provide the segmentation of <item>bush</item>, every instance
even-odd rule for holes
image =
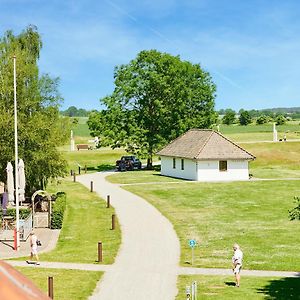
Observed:
[[[19,219],[26,219],[29,215],[31,212],[31,210],[27,208],[20,208],[19,211]],[[8,216],[13,216],[15,220],[16,218],[16,209],[14,208],[8,208],[5,215]],[[2,219],[3,214],[3,210],[0,210],[0,216]]]
[[[51,221],[51,228],[54,229],[61,229],[62,227],[64,214],[66,207],[66,194],[61,192],[60,192],[55,195],[56,200],[52,206]]]
[[[290,220],[300,220],[300,197],[294,197],[295,201],[297,205],[297,206],[290,210],[289,209],[289,214]]]

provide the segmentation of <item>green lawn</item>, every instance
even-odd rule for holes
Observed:
[[[53,277],[53,285],[54,299],[61,300],[86,300],[93,292],[95,288],[97,283],[100,279],[103,273],[101,272],[82,271],[76,270],[50,269],[31,267],[33,268],[25,267],[27,268],[16,267],[19,271],[31,280],[43,291],[48,295],[48,277],[51,276]]]
[[[186,286],[190,286],[194,280],[197,282],[198,299],[204,300],[208,299],[241,300],[275,299],[280,300],[286,300],[299,299],[300,291],[300,278],[283,278],[261,277],[247,277],[242,275],[240,288],[236,288],[234,285],[234,278],[226,276],[179,276],[178,281],[178,293],[176,300],[186,300]]]
[[[93,150],[67,151],[63,151],[63,154],[68,163],[70,170],[73,169],[78,173],[78,163],[83,169],[86,164],[89,171],[94,171],[92,172],[106,170],[115,168],[115,161],[119,159],[122,155],[126,155],[125,149],[117,149],[113,150],[109,148],[102,148],[97,150]]]
[[[172,222],[181,242],[181,265],[190,266],[191,260],[191,251],[188,245],[188,239],[194,238],[199,242],[199,246],[195,249],[194,267],[210,267],[229,268],[231,264],[232,244],[238,242],[244,251],[245,256],[244,265],[245,269],[300,270],[300,254],[299,250],[300,238],[300,229],[299,222],[288,220],[288,209],[294,207],[293,197],[299,194],[299,181],[255,181],[250,182],[214,183],[196,183],[191,182],[176,184],[157,184],[126,186],[125,189],[139,195],[147,200],[156,207]]]
[[[95,263],[97,259],[97,249],[98,241],[102,241],[103,245],[103,264],[109,264],[113,263],[119,248],[121,241],[121,234],[118,222],[116,225],[116,230],[111,230],[111,215],[115,213],[113,208],[106,208],[106,202],[80,184],[64,180],[57,186],[52,185],[48,190],[52,192],[57,191],[64,191],[67,195],[67,207],[63,225],[56,248],[51,252],[40,255],[41,261],[73,262],[86,263]]]
[[[114,183],[128,184],[141,183],[147,183],[152,182],[150,183],[163,182],[184,182],[184,180],[163,176],[160,175],[160,171],[156,171],[152,170],[153,171],[145,170],[134,170],[136,171],[124,172],[119,172],[115,174],[107,176],[106,179],[111,182]]]

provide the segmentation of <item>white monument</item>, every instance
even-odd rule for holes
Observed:
[[[71,130],[71,138],[70,149],[71,151],[75,151],[75,143],[73,135],[73,130]]]
[[[276,124],[274,122],[273,124],[273,142],[277,142],[278,141],[278,137],[276,128]]]

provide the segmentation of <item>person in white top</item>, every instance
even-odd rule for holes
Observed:
[[[30,255],[31,261],[33,260],[33,256],[35,256],[37,266],[38,264],[39,266],[39,262],[38,251],[37,253],[38,246],[37,241],[38,241],[37,237],[34,232],[31,232],[30,235],[30,239],[31,253],[31,257]]]
[[[234,244],[233,246],[234,254],[232,258],[233,270],[233,272],[235,276],[236,282],[236,286],[239,287],[240,285],[240,272],[242,267],[243,253],[240,248],[238,244]]]

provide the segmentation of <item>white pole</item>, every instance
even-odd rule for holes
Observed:
[[[16,250],[18,251],[20,246],[19,231],[19,190],[18,169],[18,139],[17,118],[17,101],[16,94],[17,96],[16,89],[16,56],[13,57],[14,65],[14,123],[15,143],[15,190],[16,210],[16,230],[17,248]]]

